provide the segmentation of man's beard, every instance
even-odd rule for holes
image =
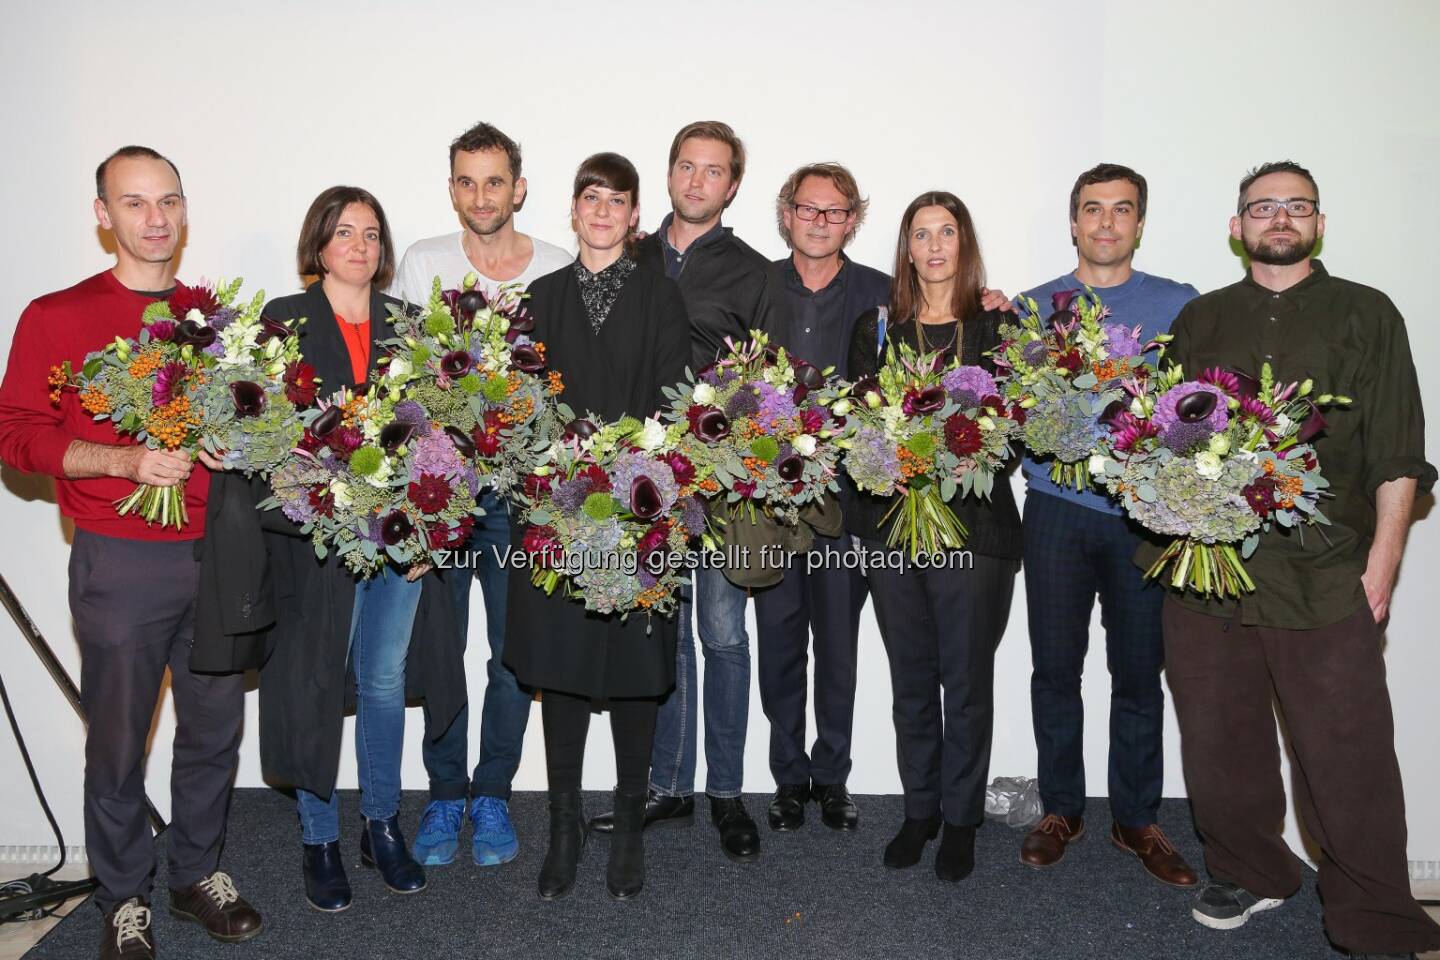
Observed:
[[[495,218],[488,224],[482,224],[467,215],[462,214],[465,224],[471,232],[479,236],[489,236],[497,232],[510,222],[511,214]]]
[[[1266,234],[1262,234],[1258,241],[1254,244],[1242,238],[1242,245],[1250,261],[1275,266],[1289,266],[1300,262],[1309,257],[1315,245],[1313,239],[1308,245],[1296,230],[1293,235],[1297,238],[1292,245],[1276,247],[1266,242]]]

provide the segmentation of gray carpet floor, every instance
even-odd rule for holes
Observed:
[[[343,914],[323,915],[305,906],[301,885],[298,829],[291,800],[271,790],[237,790],[223,866],[265,917],[265,931],[247,945],[211,942],[198,927],[173,920],[164,910],[165,871],[162,852],[154,930],[161,957],[191,960],[327,960],[333,958],[963,958],[1055,960],[1086,958],[1148,958],[1337,960],[1323,933],[1312,873],[1292,900],[1235,931],[1219,932],[1198,926],[1189,916],[1191,893],[1161,885],[1108,841],[1109,811],[1103,799],[1089,802],[1088,833],[1055,868],[1036,872],[1017,861],[1021,832],[991,823],[978,832],[976,873],[958,885],[943,883],[933,876],[934,843],[919,866],[902,872],[883,867],[880,852],[903,818],[899,796],[860,796],[861,829],[847,835],[825,829],[813,804],[804,830],[789,834],[772,834],[762,819],[767,796],[746,798],[763,831],[760,860],[741,866],[723,857],[702,798],[692,829],[653,829],[646,834],[647,883],[638,901],[617,904],[604,891],[605,840],[588,844],[575,890],[563,900],[546,904],[534,892],[548,826],[543,794],[517,794],[511,805],[522,847],[518,859],[500,868],[477,868],[469,858],[468,830],[455,865],[429,870],[429,887],[418,895],[395,896],[357,862],[358,807],[355,795],[342,795],[354,906]],[[76,960],[95,956],[101,931],[101,914],[88,904],[78,909],[26,955],[27,960]],[[1160,822],[1194,866],[1201,861],[1185,801],[1165,801]],[[406,794],[401,822],[410,837],[424,803],[422,794]],[[607,795],[588,794],[585,807],[592,815],[608,806]]]

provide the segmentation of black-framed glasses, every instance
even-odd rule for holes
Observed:
[[[806,204],[792,204],[796,216],[805,221],[813,221],[822,215],[829,224],[843,224],[852,212],[849,208],[832,208],[824,209]]]
[[[1244,212],[1255,219],[1271,219],[1283,208],[1290,218],[1306,218],[1312,216],[1318,208],[1318,201],[1306,198],[1294,198],[1286,199],[1265,198],[1245,203]]]

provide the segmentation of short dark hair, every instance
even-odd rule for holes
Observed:
[[[1237,216],[1244,213],[1246,194],[1251,185],[1258,179],[1267,175],[1277,173],[1290,173],[1300,176],[1308,182],[1315,194],[1315,198],[1318,206],[1319,194],[1318,186],[1311,172],[1294,161],[1285,160],[1265,163],[1250,170],[1240,181],[1237,205]]]
[[[323,276],[327,272],[321,260],[321,253],[333,236],[345,207],[353,203],[365,204],[373,211],[380,227],[380,256],[376,274],[372,280],[372,286],[383,290],[389,286],[395,271],[395,255],[387,218],[378,200],[368,191],[358,187],[341,185],[326,189],[313,201],[304,218],[297,248],[297,268],[302,276]]]
[[[121,158],[143,158],[162,161],[169,165],[176,177],[178,184],[181,180],[178,169],[174,163],[154,149],[139,145],[127,145],[116,150],[102,161],[96,169],[96,189],[97,197],[104,202],[107,198],[106,193],[105,178],[109,165],[113,160]],[[183,182],[179,193],[183,197]]]
[[[1111,163],[1100,163],[1080,175],[1075,182],[1070,197],[1070,222],[1076,222],[1078,218],[1080,193],[1083,187],[1120,180],[1127,181],[1136,187],[1138,198],[1137,219],[1143,221],[1146,215],[1148,200],[1148,187],[1146,179],[1130,167]]]
[[[746,156],[744,144],[729,125],[720,121],[697,121],[686,125],[675,135],[670,149],[667,172],[675,166],[682,144],[689,139],[707,139],[721,142],[730,147],[732,155],[730,165],[732,180],[737,184],[742,180],[746,163]]]
[[[632,162],[622,155],[614,152],[600,152],[587,157],[576,170],[571,201],[578,199],[583,191],[592,186],[597,186],[618,192],[628,192],[631,198],[632,207],[638,207],[640,201],[639,178],[638,172]],[[634,229],[628,229],[624,248],[633,254],[636,241]]]
[[[456,155],[460,152],[475,152],[487,150],[501,150],[505,152],[513,181],[521,177],[522,162],[521,147],[513,140],[490,123],[482,122],[476,124],[463,133],[452,142],[449,149],[450,164],[452,172]]]

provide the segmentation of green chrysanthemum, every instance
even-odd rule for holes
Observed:
[[[923,431],[913,436],[905,445],[906,449],[916,456],[924,460],[932,459],[936,451],[936,442],[934,434],[927,431]]]
[[[350,463],[352,472],[359,476],[369,476],[375,474],[381,467],[383,460],[383,453],[379,448],[367,445],[356,449],[352,455]]]
[[[504,376],[494,375],[484,381],[481,391],[488,402],[492,404],[499,404],[504,402],[508,395],[508,381]]]
[[[468,395],[474,395],[480,392],[487,385],[478,375],[472,372],[466,375],[457,381],[459,387]]]
[[[756,458],[768,462],[774,462],[779,455],[779,443],[771,436],[761,436],[752,441],[750,448],[751,452]]]
[[[608,493],[596,492],[588,495],[582,506],[582,511],[585,515],[598,522],[602,522],[612,516],[616,511],[617,505],[615,499]]]
[[[431,357],[431,353],[428,347],[423,344],[419,344],[412,349],[410,358],[412,365],[418,368],[424,365]]]
[[[425,320],[425,331],[432,336],[439,336],[455,333],[455,320],[449,313],[442,310],[436,310],[428,315]]]

